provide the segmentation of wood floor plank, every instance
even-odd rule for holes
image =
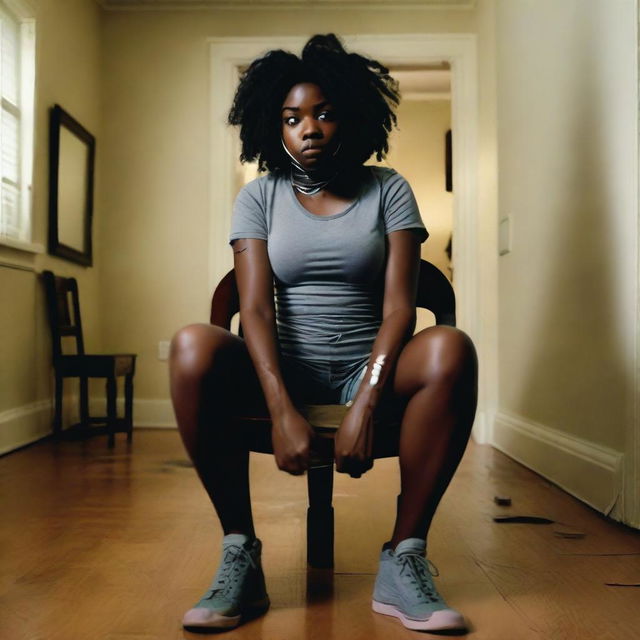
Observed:
[[[0,522],[0,637],[12,640],[162,640],[203,637],[183,632],[179,620],[208,587],[220,556],[221,534],[215,514],[174,430],[137,430],[131,447],[119,438],[115,450],[108,451],[105,439],[62,443],[43,442],[0,459],[0,480],[3,517]],[[428,541],[429,555],[441,572],[435,583],[450,603],[464,613],[471,625],[469,636],[479,640],[612,640],[640,638],[640,588],[608,587],[605,582],[640,583],[640,533],[613,523],[490,447],[470,445],[436,516]],[[225,635],[234,639],[303,640],[392,640],[418,637],[394,619],[371,612],[371,597],[381,545],[391,534],[399,483],[397,459],[378,460],[372,471],[356,481],[340,473],[335,476],[336,571],[307,570],[305,540],[307,498],[305,478],[279,473],[270,455],[251,456],[252,498],[257,531],[264,544],[263,561],[272,606],[267,614]],[[507,513],[548,517],[585,534],[581,539],[562,539],[553,534],[557,525],[497,524],[492,516]],[[492,500],[498,494],[512,497],[512,507],[498,507]]]

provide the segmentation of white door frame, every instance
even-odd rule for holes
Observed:
[[[486,406],[487,390],[496,388],[497,380],[489,380],[486,371],[494,371],[495,367],[482,368],[482,361],[496,361],[486,337],[492,334],[484,324],[487,319],[478,300],[495,300],[498,283],[493,283],[487,291],[480,291],[479,264],[487,264],[489,247],[483,247],[479,240],[478,208],[477,89],[476,36],[472,34],[394,34],[390,35],[355,35],[342,37],[346,47],[371,56],[390,66],[427,64],[447,60],[451,65],[452,76],[451,97],[453,141],[453,182],[455,186],[453,224],[453,261],[455,266],[458,309],[458,325],[474,339],[481,365],[479,403],[473,431],[474,439],[481,443],[487,442],[495,408]],[[210,142],[211,154],[210,207],[209,292],[232,265],[232,254],[227,244],[235,182],[233,158],[236,132],[225,123],[237,83],[237,69],[268,50],[278,48],[299,52],[307,40],[306,36],[289,37],[244,37],[210,38],[210,63],[211,119]]]
[[[636,193],[636,260],[637,264],[636,281],[636,310],[634,378],[634,395],[630,418],[626,431],[624,465],[623,488],[623,521],[640,530],[640,376],[640,180]],[[636,165],[634,171],[635,178],[639,175],[640,163],[640,60],[636,67],[636,99],[635,103],[637,107],[636,126],[637,150],[635,156]],[[636,4],[636,25],[640,25],[640,0]],[[640,43],[639,33],[636,29],[636,48]]]

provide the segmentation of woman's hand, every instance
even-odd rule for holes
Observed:
[[[372,453],[373,437],[373,409],[369,402],[360,402],[356,400],[345,416],[335,436],[335,449],[336,471],[346,473],[356,479],[373,467]]]
[[[315,433],[305,418],[294,408],[289,408],[280,415],[272,418],[272,442],[277,465],[279,469],[286,471],[293,475],[301,475],[308,469],[311,443]]]

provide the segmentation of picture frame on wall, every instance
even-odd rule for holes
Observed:
[[[49,219],[48,250],[50,254],[87,266],[92,266],[92,227],[95,153],[95,137],[59,105],[55,104],[50,110],[50,150]]]
[[[445,135],[445,187],[447,192],[453,192],[452,175],[452,132],[450,128]]]

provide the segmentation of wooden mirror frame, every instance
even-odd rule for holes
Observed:
[[[92,266],[92,229],[94,172],[95,154],[95,137],[59,105],[55,104],[50,110],[50,172],[49,195],[49,220],[48,249],[49,253],[86,266]],[[84,240],[84,250],[82,251],[61,242],[59,236],[59,215],[58,200],[60,181],[60,136],[61,126],[65,128],[87,146],[86,189],[83,216],[83,225],[82,236]]]

